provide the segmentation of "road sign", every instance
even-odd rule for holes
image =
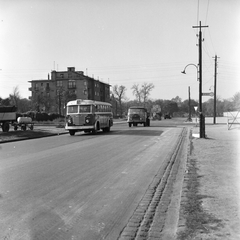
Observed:
[[[213,97],[214,95],[214,93],[212,92],[208,93],[202,93],[202,96],[208,96]]]

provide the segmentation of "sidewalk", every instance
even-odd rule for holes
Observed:
[[[240,125],[235,125],[232,129],[228,130],[226,124],[218,124],[216,125],[206,124],[206,139],[193,137],[191,140],[191,148],[185,175],[185,187],[183,190],[180,215],[180,228],[191,234],[186,238],[187,234],[178,239],[226,239],[236,240],[240,238]],[[190,197],[190,186],[194,184],[195,190],[195,201],[191,210],[189,205],[191,205]],[[199,127],[192,127],[192,136],[199,135]],[[187,213],[194,209],[195,213]],[[192,214],[193,218],[189,217]]]

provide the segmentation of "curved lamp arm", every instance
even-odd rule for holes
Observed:
[[[186,68],[191,65],[195,67],[196,67],[197,71],[197,75],[198,73],[198,66],[195,64],[189,63],[191,64],[186,65],[184,69],[181,73],[186,74]],[[198,80],[198,79],[197,78],[197,80]]]

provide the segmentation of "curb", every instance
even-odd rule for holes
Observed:
[[[24,137],[16,139],[12,139],[8,140],[0,141],[0,144],[14,142],[20,141],[29,140],[40,138],[55,136],[61,135],[68,134],[68,132],[62,132],[60,133],[47,133],[46,135],[38,136],[28,137]]]
[[[25,137],[14,139],[0,141],[0,144],[13,142],[27,140],[35,139],[40,138],[55,136],[60,135],[69,134],[69,133],[67,130],[66,132],[54,133],[46,133],[45,135],[39,136]],[[35,126],[43,126],[48,127],[46,126],[53,127],[55,126],[53,125],[49,125],[39,124],[35,124]],[[114,124],[122,124],[126,123],[126,121],[123,121],[119,122],[114,122]]]

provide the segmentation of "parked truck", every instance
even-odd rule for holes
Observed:
[[[2,129],[3,132],[8,132],[10,127],[10,124],[14,124],[12,123],[16,122],[16,107],[14,106],[1,106],[0,109],[0,125]]]
[[[18,117],[17,119],[17,115],[16,110],[18,109],[14,106],[0,106],[0,125],[2,129],[3,132],[8,132],[10,128],[11,124],[14,128],[14,130],[17,130],[19,126],[24,132],[27,128],[27,127],[32,130],[33,130],[33,123],[31,118],[29,117]]]

